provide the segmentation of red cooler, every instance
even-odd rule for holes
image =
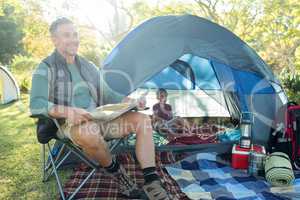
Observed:
[[[240,145],[237,145],[235,143],[232,149],[232,160],[231,164],[233,168],[238,169],[248,169],[248,163],[249,153],[251,149],[252,148],[241,148]],[[265,149],[263,146],[257,145],[252,146],[252,147],[255,152],[264,153],[265,153]]]

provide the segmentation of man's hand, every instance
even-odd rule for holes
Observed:
[[[66,115],[67,122],[73,125],[78,125],[84,122],[90,121],[92,118],[92,117],[89,112],[86,111],[86,110],[79,108],[75,108],[73,107],[68,109],[67,116]]]
[[[60,105],[56,105],[52,107],[48,113],[49,115],[50,116],[54,118],[64,118],[68,121],[67,122],[73,125],[77,125],[87,121],[92,120],[92,117],[89,112],[81,108],[71,107]]]

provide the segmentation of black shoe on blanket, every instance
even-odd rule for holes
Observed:
[[[145,196],[143,190],[139,189],[135,183],[131,180],[130,179],[126,173],[124,168],[121,165],[120,168],[117,172],[113,173],[109,173],[118,184],[120,188],[120,193],[124,196],[131,199],[137,199],[142,197]]]
[[[171,200],[167,192],[163,187],[161,182],[159,181],[161,180],[156,180],[144,185],[143,188],[144,191],[149,200]]]

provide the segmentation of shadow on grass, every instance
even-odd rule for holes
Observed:
[[[18,100],[14,100],[14,101],[4,104],[0,104],[0,109],[4,109],[14,105],[18,102]]]

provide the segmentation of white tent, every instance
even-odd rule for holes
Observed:
[[[0,104],[5,104],[11,102],[20,98],[20,91],[17,83],[12,74],[4,67],[0,66]]]

